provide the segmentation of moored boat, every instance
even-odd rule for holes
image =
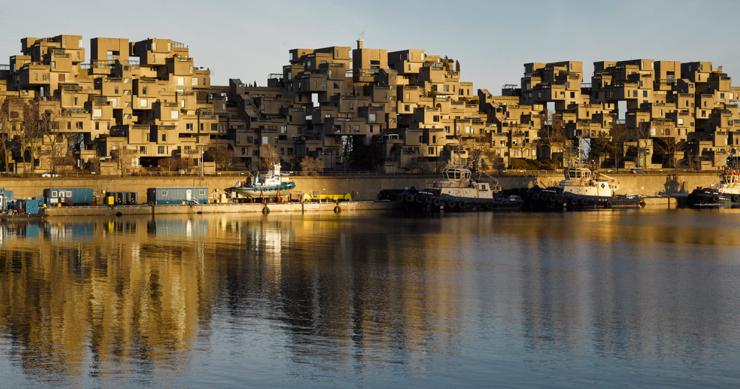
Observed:
[[[617,185],[616,180],[603,174],[594,174],[590,169],[583,167],[572,167],[564,170],[564,178],[557,187],[541,188],[537,187],[530,189],[525,197],[525,209],[539,211],[585,210],[631,208],[639,208],[645,205],[643,199],[636,195],[615,195]]]
[[[274,164],[272,168],[264,175],[257,174],[252,177],[248,177],[245,181],[238,182],[235,186],[225,189],[225,192],[235,199],[257,199],[276,198],[288,195],[296,186],[295,182],[289,178],[287,174],[281,172],[280,164]]]
[[[697,188],[688,195],[687,202],[689,207],[696,208],[740,207],[740,171],[732,168],[726,168],[720,174],[720,182],[716,185],[706,188]]]
[[[400,202],[405,211],[415,213],[430,213],[444,211],[480,211],[513,210],[521,209],[523,202],[518,196],[502,196],[501,187],[495,179],[481,176],[474,178],[472,172],[468,168],[452,167],[446,169],[443,173],[443,179],[433,182],[432,187],[420,190],[413,188],[395,194],[395,199]]]

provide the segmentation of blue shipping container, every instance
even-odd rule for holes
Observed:
[[[41,205],[43,204],[43,200],[39,198],[35,198],[33,199],[29,199],[24,201],[24,210],[27,215],[34,216],[39,216],[41,209]]]
[[[48,205],[56,206],[57,204],[68,205],[91,205],[93,202],[93,190],[90,188],[48,188],[43,191],[44,202]]]
[[[147,203],[157,205],[173,205],[187,203],[208,204],[208,187],[190,187],[188,188],[149,188],[147,191]]]

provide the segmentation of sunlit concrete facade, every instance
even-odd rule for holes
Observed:
[[[524,64],[525,71],[520,86],[506,85],[500,98],[483,91],[483,109],[497,117],[522,117],[529,118],[538,116],[543,119],[538,128],[537,142],[541,157],[548,158],[572,146],[576,139],[604,139],[613,143],[617,149],[614,156],[603,156],[597,163],[610,159],[611,166],[634,168],[684,167],[697,169],[722,168],[730,157],[737,157],[740,149],[740,113],[737,106],[739,88],[731,86],[731,78],[718,67],[713,67],[710,62],[653,61],[649,58],[623,61],[595,61],[591,83],[583,83],[582,63],[575,61]]]
[[[155,38],[134,42],[124,38],[92,38],[88,62],[79,35],[61,35],[49,38],[22,38],[21,54],[10,57],[9,65],[0,66],[0,131],[5,170],[20,173],[67,169],[125,174],[145,169],[191,171],[203,160],[207,171],[257,169],[279,160],[289,169],[300,170],[307,159],[314,161],[319,170],[382,170],[386,172],[438,171],[451,162],[474,162],[484,169],[556,167],[575,156],[574,145],[581,139],[609,143],[609,154],[592,156],[598,165],[632,168],[683,167],[701,169],[722,168],[740,149],[740,110],[736,107],[740,88],[732,86],[730,76],[708,62],[655,61],[650,59],[596,62],[590,83],[584,83],[583,62],[573,60],[549,63],[527,62],[519,84],[505,85],[498,96],[461,79],[461,65],[457,60],[416,49],[393,51],[366,47],[361,39],[355,46],[291,49],[289,61],[262,86],[235,78],[223,86],[211,86],[209,69],[195,67],[186,45],[175,41]]]
[[[245,165],[253,167],[258,162],[263,145],[269,145],[278,152],[283,161],[296,168],[304,157],[319,158],[324,169],[366,169],[374,166],[356,164],[356,155],[362,152],[374,153],[386,171],[413,170],[436,170],[439,164],[456,156],[467,157],[467,152],[459,145],[472,142],[487,148],[496,126],[487,121],[487,115],[479,110],[478,98],[472,83],[460,81],[460,63],[446,57],[430,55],[421,50],[406,50],[388,53],[385,49],[364,48],[364,42],[358,40],[356,48],[337,46],[315,49],[294,49],[290,51],[290,63],[284,66],[282,73],[270,75],[267,86],[246,85],[238,80],[231,80],[230,93],[248,119],[247,128],[236,135],[235,149],[238,156],[245,158]]]
[[[82,36],[61,35],[49,38],[22,38],[21,54],[10,57],[10,67],[1,71],[0,99],[9,102],[4,107],[14,113],[5,116],[12,119],[16,134],[8,134],[8,141],[21,138],[34,123],[33,119],[24,117],[24,113],[42,117],[46,114],[51,123],[50,128],[40,130],[45,134],[40,146],[22,141],[12,157],[15,163],[13,170],[17,172],[46,171],[52,169],[51,158],[58,160],[66,156],[74,158],[77,168],[86,163],[99,164],[111,160],[118,169],[129,173],[138,170],[141,165],[156,167],[163,158],[196,159],[219,129],[210,94],[210,73],[208,69],[195,67],[186,45],[167,39],[151,39],[135,42],[122,38],[94,38],[90,40],[90,58],[88,63],[81,45]],[[53,155],[43,151],[49,148],[57,148]]]

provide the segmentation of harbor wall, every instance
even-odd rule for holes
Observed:
[[[95,194],[100,197],[107,191],[122,191],[137,192],[137,197],[141,203],[146,200],[146,189],[154,187],[207,187],[214,198],[226,188],[231,186],[244,177],[236,176],[208,176],[204,177],[184,176],[152,176],[106,177],[83,176],[50,178],[32,177],[0,177],[0,188],[12,190],[16,198],[40,197],[44,188],[55,187],[88,187],[93,189]],[[297,191],[312,193],[351,193],[356,200],[372,200],[381,189],[394,189],[410,187],[422,188],[431,185],[439,176],[400,175],[396,176],[359,176],[336,176],[295,177]],[[700,186],[709,186],[718,182],[717,172],[682,172],[676,173],[649,172],[640,174],[626,173],[608,173],[619,182],[617,193],[649,195],[664,194],[685,194]],[[531,187],[535,185],[546,186],[556,185],[562,178],[562,173],[545,172],[532,174],[513,172],[494,176],[501,184],[504,189]]]

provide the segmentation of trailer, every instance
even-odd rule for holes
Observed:
[[[43,192],[44,201],[47,206],[57,206],[61,205],[68,206],[76,206],[93,205],[94,199],[93,190],[90,188],[45,188]]]
[[[7,210],[10,202],[13,200],[13,195],[12,191],[5,189],[0,189],[0,212]]]
[[[160,205],[201,204],[208,204],[208,187],[183,187],[179,188],[147,188],[147,203],[151,205]]]
[[[315,194],[303,193],[300,198],[300,202],[330,202],[351,201],[352,197],[350,193],[338,194],[314,193]]]

